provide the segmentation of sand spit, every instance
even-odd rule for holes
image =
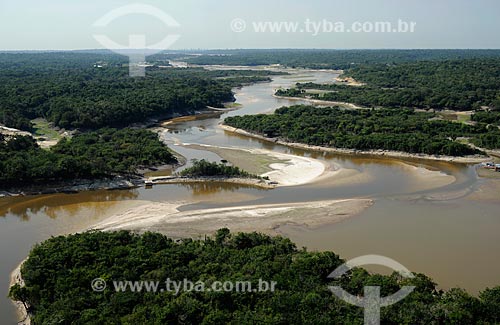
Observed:
[[[129,210],[124,213],[118,214],[97,224],[91,228],[107,231],[112,231],[125,229],[139,232],[150,231],[160,232],[173,237],[194,237],[212,234],[218,229],[226,227],[234,231],[258,231],[276,235],[276,229],[284,225],[297,225],[305,227],[316,227],[337,222],[358,214],[373,204],[371,199],[347,199],[345,200],[336,200],[312,202],[255,205],[182,211],[178,209],[185,203],[166,203],[152,202]]]
[[[216,182],[221,183],[228,183],[240,185],[245,185],[257,187],[265,189],[272,189],[278,187],[274,183],[267,181],[263,179],[251,178],[223,177],[186,177],[164,176],[159,176],[157,177],[151,177],[147,180],[150,181],[152,185],[167,184],[173,184],[196,183],[212,183]]]
[[[324,174],[327,168],[327,164],[314,158],[297,156],[289,154],[280,153],[263,149],[239,149],[227,147],[217,147],[209,145],[195,144],[183,144],[183,146],[196,149],[198,148],[214,152],[224,157],[224,151],[234,153],[232,154],[227,154],[229,161],[238,166],[240,165],[235,153],[241,152],[247,160],[251,155],[253,157],[252,161],[256,163],[262,163],[266,164],[265,172],[259,175],[263,177],[269,177],[269,181],[278,183],[277,186],[294,186],[306,184],[312,182]],[[259,159],[259,156],[267,156],[269,159]]]

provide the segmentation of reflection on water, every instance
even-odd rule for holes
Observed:
[[[269,190],[254,187],[249,185],[217,182],[209,183],[189,183],[162,185],[156,185],[151,189],[140,188],[129,190],[108,190],[90,191],[73,194],[59,194],[4,198],[0,198],[0,217],[16,217],[23,221],[30,221],[34,218],[48,218],[53,219],[65,217],[72,217],[76,218],[80,215],[89,215],[104,216],[110,209],[122,206],[124,201],[173,201],[192,202],[214,201],[221,203],[235,201],[241,201],[249,198],[253,199]]]
[[[181,134],[191,129],[192,128],[196,128],[202,131],[206,130],[212,126],[214,121],[219,119],[223,112],[215,112],[213,113],[200,114],[195,116],[181,117],[175,118],[169,121],[162,124],[163,127],[168,128],[170,133],[174,134]]]
[[[221,193],[230,194],[237,192],[245,188],[248,189],[256,189],[255,187],[248,185],[232,184],[220,182],[213,182],[211,183],[190,183],[182,184],[191,188],[193,197],[205,196],[211,194]],[[257,188],[257,192],[258,191],[264,192],[269,190]]]
[[[63,213],[67,215],[78,215],[82,203],[94,202],[95,214],[101,214],[105,208],[98,203],[106,203],[119,201],[136,199],[138,195],[137,191],[132,190],[128,191],[117,191],[89,191],[76,194],[58,194],[34,196],[5,198],[0,200],[0,217],[5,217],[8,215],[18,216],[22,221],[29,221],[33,215],[44,214],[50,218],[57,218],[58,215]]]

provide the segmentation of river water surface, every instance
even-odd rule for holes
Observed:
[[[296,104],[302,101],[273,98],[274,89],[288,87],[300,81],[332,82],[337,75],[328,71],[309,71],[289,70],[292,76],[276,76],[271,83],[259,83],[236,90],[236,100],[242,105],[240,109],[228,112],[199,116],[193,119],[178,119],[167,125],[161,135],[163,140],[188,159],[196,158],[221,159],[212,152],[187,148],[181,144],[205,144],[214,146],[272,150],[278,152],[315,158],[329,164],[356,171],[361,177],[355,182],[339,182],[328,180],[297,186],[263,190],[244,186],[224,184],[182,185],[163,185],[148,189],[84,192],[76,194],[43,195],[0,199],[0,252],[2,260],[0,267],[0,322],[7,324],[15,322],[15,314],[7,295],[10,273],[28,254],[33,245],[51,236],[79,231],[86,229],[110,216],[145,202],[189,202],[183,209],[277,203],[305,202],[346,198],[373,198],[376,204],[361,214],[338,223],[314,229],[288,225],[280,228],[280,232],[295,241],[299,247],[305,246],[310,249],[331,250],[345,258],[369,254],[379,254],[395,259],[413,271],[428,274],[443,288],[460,286],[474,293],[500,283],[500,195],[482,199],[485,184],[498,192],[498,184],[493,180],[478,179],[474,166],[428,161],[395,159],[379,157],[328,154],[290,148],[226,132],[216,126],[227,116],[268,113],[281,106]],[[408,165],[440,172],[456,177],[454,183],[442,186],[426,184],[409,170]]]

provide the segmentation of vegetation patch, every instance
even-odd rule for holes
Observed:
[[[498,86],[500,78],[500,59],[496,58],[482,59],[454,60],[423,62],[406,62],[398,64],[369,64],[354,66],[347,70],[346,75],[354,78],[366,85],[356,87],[340,84],[298,83],[296,89],[278,90],[276,94],[280,96],[302,97],[330,101],[347,102],[368,107],[378,107],[471,110],[480,109],[484,106],[495,108],[500,108],[500,90]],[[327,90],[330,92],[319,94],[308,93],[308,89]]]
[[[361,268],[356,268],[338,280],[329,279],[328,275],[345,262],[333,252],[311,252],[300,250],[288,239],[255,233],[231,234],[228,229],[220,229],[213,239],[197,240],[187,239],[176,241],[158,233],[133,234],[128,232],[90,232],[52,238],[34,247],[20,271],[26,286],[13,285],[9,297],[23,302],[31,313],[33,324],[152,324],[363,324],[363,309],[346,303],[334,296],[327,286],[339,286],[355,296],[364,296],[364,286],[380,286],[381,296],[385,297],[400,290],[402,286],[415,286],[414,291],[402,301],[381,310],[381,324],[492,324],[500,322],[500,287],[485,290],[476,298],[462,289],[438,290],[435,283],[424,274],[416,274],[414,279],[406,279],[395,273],[388,276],[372,274]],[[249,281],[256,289],[260,279],[276,283],[274,291],[238,292],[234,290],[217,291],[201,290],[181,290],[177,293],[165,289],[166,280],[180,282],[187,280],[193,282],[201,281],[208,287],[216,281],[224,282]],[[116,290],[113,281],[141,281],[158,282],[158,290]],[[107,288],[100,292],[94,291],[90,284],[98,277],[107,282]]]
[[[76,135],[70,139],[66,138],[61,139],[57,144],[48,150],[41,149],[32,137],[24,136],[18,136],[5,138],[0,134],[0,187],[23,186],[34,184],[44,184],[52,182],[80,179],[97,179],[120,175],[129,175],[134,174],[137,168],[143,166],[151,166],[177,162],[175,158],[165,145],[160,141],[155,133],[146,130],[124,129],[120,130],[112,129],[102,129],[97,131]]]
[[[496,141],[500,138],[496,132],[488,129],[485,124],[471,125],[433,119],[437,116],[433,113],[419,112],[409,109],[344,110],[337,107],[319,107],[299,105],[290,107],[282,107],[273,114],[265,114],[230,117],[226,118],[225,123],[233,127],[242,129],[272,138],[278,138],[289,141],[328,147],[363,150],[388,150],[435,155],[462,156],[480,154],[481,152],[455,140],[460,137],[467,136],[473,137],[475,143],[490,147],[496,145]]]
[[[230,177],[253,178],[259,178],[259,176],[251,174],[243,170],[236,166],[231,166],[226,163],[209,162],[204,159],[200,160],[195,159],[191,162],[193,162],[193,166],[185,169],[181,171],[180,176],[199,177]]]
[[[500,126],[500,111],[478,111],[471,117],[472,121],[478,122],[481,123],[492,124],[498,126]]]
[[[72,129],[96,129],[104,127],[121,127],[160,116],[186,115],[209,106],[222,108],[224,103],[235,101],[231,88],[259,81],[270,81],[269,76],[282,73],[267,71],[236,70],[210,71],[200,68],[161,68],[161,63],[148,67],[145,78],[131,78],[122,56],[110,55],[57,52],[55,53],[0,53],[0,122],[7,126],[29,131],[34,130],[31,120],[41,117],[61,128]]]

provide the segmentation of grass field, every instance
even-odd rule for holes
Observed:
[[[50,123],[44,119],[39,118],[31,121],[34,125],[34,136],[37,137],[43,137],[47,139],[48,140],[57,140],[61,139],[61,135],[55,130],[51,127]]]

